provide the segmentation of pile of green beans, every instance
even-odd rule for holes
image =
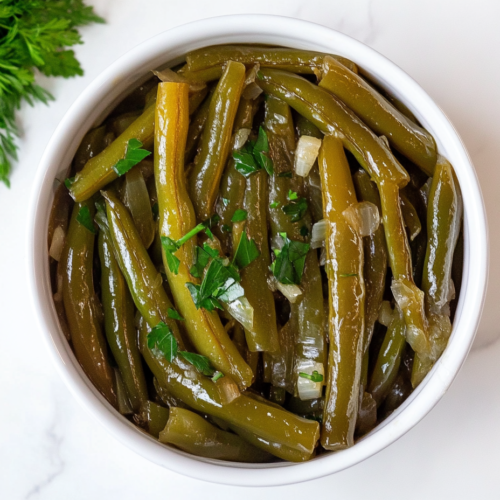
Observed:
[[[186,64],[157,74],[129,95],[99,126],[87,132],[69,169],[68,179],[58,187],[49,221],[48,242],[55,309],[64,332],[83,371],[105,400],[126,418],[164,444],[206,458],[235,462],[307,461],[325,452],[345,449],[391,414],[429,373],[445,349],[452,330],[453,313],[460,290],[463,205],[459,184],[451,164],[438,153],[433,137],[396,98],[372,84],[362,68],[342,56],[280,47],[228,45],[202,48],[186,54]]]

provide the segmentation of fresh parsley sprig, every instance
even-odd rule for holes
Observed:
[[[172,362],[178,356],[180,356],[190,363],[202,374],[211,377],[214,382],[225,375],[220,372],[216,371],[212,365],[208,357],[198,354],[179,350],[177,342],[170,327],[161,321],[155,326],[147,336],[147,344],[149,349],[157,356],[163,356],[167,361]],[[174,310],[169,308],[169,312]]]
[[[96,234],[96,230],[93,221],[89,208],[86,206],[84,206],[80,208],[78,213],[76,217],[76,220],[89,231],[94,234]]]
[[[259,131],[257,141],[254,142],[250,140],[238,151],[233,151],[233,158],[235,161],[235,166],[236,170],[246,177],[247,177],[261,169],[264,169],[269,175],[273,175],[274,171],[272,161],[269,156],[269,144],[267,134],[263,127],[259,127]]]
[[[124,158],[119,160],[116,165],[113,166],[114,171],[120,176],[125,174],[132,168],[139,163],[144,159],[152,153],[142,148],[143,144],[139,139],[133,138],[127,142],[127,145]]]
[[[288,238],[286,233],[279,233],[283,240],[284,244],[281,250],[274,250],[276,258],[271,265],[270,269],[278,281],[284,284],[293,284],[300,285],[304,269],[306,256],[310,248],[310,244],[292,240]]]
[[[92,6],[86,6],[82,0],[2,0],[0,5],[0,180],[8,186],[12,160],[17,160],[17,146],[14,138],[20,134],[16,124],[16,113],[23,101],[31,105],[38,101],[46,104],[54,98],[48,91],[35,83],[35,68],[46,76],[60,76],[67,78],[84,74],[73,50],[66,48],[83,43],[77,28],[95,22],[103,24],[104,20],[95,14]]]

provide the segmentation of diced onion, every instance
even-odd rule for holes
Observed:
[[[312,227],[311,246],[312,249],[323,247],[326,238],[327,222],[324,218],[314,224]]]
[[[296,368],[297,378],[297,387],[299,398],[304,401],[305,400],[320,398],[322,394],[322,388],[324,384],[324,367],[322,363],[318,363],[312,360],[306,359],[302,359],[297,362]],[[323,381],[319,382],[314,382],[299,375],[302,372],[311,375],[316,371],[323,376]]]
[[[260,87],[254,82],[252,83],[251,83],[244,89],[242,93],[242,97],[247,100],[253,100],[257,98],[263,91],[261,87]]]
[[[225,376],[218,379],[216,383],[218,388],[221,399],[222,404],[229,404],[241,395],[238,387],[234,381],[230,378]]]
[[[49,255],[55,260],[59,262],[62,252],[64,246],[65,238],[65,233],[61,226],[57,226],[54,231],[49,251]]]
[[[228,303],[222,302],[224,309],[237,321],[246,329],[251,331],[253,329],[254,317],[254,309],[250,304],[246,297],[242,297],[232,302]]]
[[[260,67],[260,63],[255,63],[246,73],[245,77],[245,81],[244,83],[245,87],[255,82],[258,71],[259,73]]]
[[[283,284],[276,280],[276,284],[277,288],[291,303],[295,303],[302,294],[302,290],[296,285],[287,285]]]
[[[378,228],[380,223],[380,216],[378,208],[375,204],[367,201],[353,204],[342,213],[344,217],[352,228],[357,231],[358,234],[363,237],[372,235]]]
[[[191,81],[179,74],[168,68],[160,71],[154,70],[151,71],[163,82],[188,83],[190,87],[190,92],[196,92],[201,90],[206,87],[206,83],[204,82]]]
[[[298,143],[295,153],[295,170],[296,174],[305,177],[308,175],[318,156],[322,141],[318,138],[307,136],[301,136]]]
[[[390,323],[391,323],[393,314],[393,310],[389,301],[383,301],[380,307],[378,318],[378,322],[383,325],[387,327],[389,327]]]
[[[249,136],[251,132],[251,129],[247,128],[240,128],[236,133],[234,137],[234,143],[233,148],[234,150],[238,150],[242,148],[247,141]]]

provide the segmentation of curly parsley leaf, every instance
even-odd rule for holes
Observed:
[[[133,167],[145,158],[151,154],[151,152],[143,149],[141,149],[143,145],[141,141],[135,138],[133,138],[128,141],[126,150],[124,158],[119,160],[113,167],[118,176],[120,176],[126,173]]]
[[[177,355],[178,349],[178,345],[170,327],[161,321],[155,326],[147,336],[147,342],[148,348],[154,351],[156,355],[162,354],[170,363]]]
[[[93,221],[89,208],[86,206],[82,206],[79,211],[76,217],[76,220],[89,231],[94,234],[96,234],[96,230]]]
[[[284,244],[281,250],[275,250],[276,257],[270,268],[273,274],[280,283],[287,284],[293,284],[300,285],[305,264],[305,260],[311,244],[304,243],[297,241],[290,240],[285,233],[279,233],[283,240]]]

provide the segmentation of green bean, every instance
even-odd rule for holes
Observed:
[[[459,235],[463,208],[460,190],[451,165],[444,157],[439,156],[429,195],[427,223],[428,240],[423,273],[422,286],[425,296],[430,328],[431,354],[426,356],[417,353],[413,367],[412,384],[415,388],[419,384],[445,349],[451,330],[449,304],[455,293],[451,276],[454,252]]]
[[[345,210],[357,202],[348,162],[345,156],[341,141],[334,136],[325,136],[319,155],[319,164],[323,189],[324,218],[327,222],[326,244],[329,299],[329,314],[328,325],[330,344],[328,365],[326,398],[321,439],[322,446],[329,450],[343,449],[352,445],[358,409],[359,389],[362,361],[364,324],[364,307],[365,293],[363,277],[363,257],[362,240],[342,215]]]
[[[417,212],[415,208],[411,202],[404,193],[400,193],[401,208],[405,224],[408,229],[409,233],[410,241],[413,241],[418,235],[421,232],[422,228]]]
[[[272,458],[271,454],[262,451],[248,443],[237,435],[217,428],[202,417],[188,410],[179,408],[171,408],[167,424],[159,436],[160,442],[173,445],[182,450],[198,456],[214,459],[238,462],[256,463],[267,462]]]
[[[159,405],[151,401],[147,401],[143,403],[141,409],[141,413],[144,417],[147,424],[148,432],[153,436],[158,439],[167,424],[169,417],[169,409]]]
[[[375,427],[377,420],[377,407],[375,402],[371,394],[367,392],[363,392],[360,403],[359,408],[358,415],[356,421],[356,429],[355,431],[357,436],[363,436]]]
[[[195,71],[189,71],[187,65],[185,65],[177,72],[182,76],[187,79],[191,81],[208,82],[218,80],[222,77],[224,69],[223,65],[219,65],[211,67],[206,69]]]
[[[209,115],[201,141],[199,152],[195,159],[194,167],[190,178],[189,187],[191,198],[195,206],[196,215],[199,220],[204,220],[210,217],[213,213],[221,178],[231,145],[231,135],[234,121],[245,79],[245,66],[239,63],[229,62],[220,81],[217,86],[211,99]]]
[[[341,63],[330,57],[325,57],[323,67],[323,76],[320,82],[319,86],[331,92],[342,101],[378,135],[384,135],[393,147],[411,160],[430,176],[433,174],[437,158],[436,146],[433,137],[425,130],[417,125],[400,112],[359,76],[351,71]]]
[[[109,125],[110,130],[117,136],[121,134],[141,115],[140,111],[131,111],[118,116],[112,119],[111,123]]]
[[[323,135],[316,125],[315,125],[310,121],[302,115],[298,114],[295,122],[296,128],[296,132],[299,137],[304,136],[308,136],[317,138],[322,140]]]
[[[263,69],[259,72],[260,78],[257,84],[267,93],[280,98],[313,123],[325,134],[339,134],[345,148],[349,150],[376,182],[390,181],[401,187],[407,184],[410,177],[397,161],[381,139],[377,136],[342,103],[330,93],[316,86],[302,77],[281,70]]]
[[[106,201],[108,223],[117,261],[121,271],[128,285],[134,304],[152,328],[162,321],[170,328],[179,345],[180,350],[184,345],[176,321],[168,317],[168,309],[173,307],[162,285],[162,277],[155,267],[141,241],[140,236],[127,209],[119,200],[113,192],[101,192]]]
[[[100,324],[97,300],[94,289],[93,276],[93,257],[95,234],[88,229],[77,220],[81,209],[88,210],[92,218],[95,212],[93,199],[80,203],[76,203],[73,210],[65,245],[61,258],[63,282],[62,289],[64,306],[71,335],[71,341],[77,359],[90,380],[101,393],[115,407],[117,402],[114,382],[115,376],[107,355],[106,343]]]
[[[319,435],[319,427],[317,423],[296,416],[284,410],[242,394],[231,402],[223,403],[218,385],[209,378],[193,371],[192,366],[177,357],[171,364],[162,355],[156,355],[148,348],[145,330],[140,331],[140,349],[149,367],[160,384],[166,386],[171,393],[196,411],[208,414],[225,420],[228,424],[236,426],[252,433],[261,438],[311,455],[314,451]]]
[[[155,228],[149,195],[144,178],[138,165],[126,173],[123,188],[124,195],[123,200],[131,214],[145,248],[149,248],[153,241],[155,236]]]
[[[74,171],[76,173],[80,172],[88,161],[102,151],[104,138],[106,134],[106,126],[100,126],[89,131],[84,137],[77,150],[73,161]]]
[[[262,351],[273,352],[279,350],[279,341],[276,323],[276,315],[274,299],[273,295],[267,284],[267,277],[269,273],[270,259],[267,228],[267,185],[268,175],[263,169],[247,177],[244,201],[243,205],[248,214],[245,224],[245,230],[248,237],[254,240],[260,252],[260,256],[241,270],[241,284],[245,292],[245,296],[254,310],[253,319],[253,328],[245,332],[248,347],[250,351]],[[236,249],[239,242],[238,236],[233,233],[233,249]]]
[[[376,402],[377,407],[379,407],[387,395],[397,376],[399,369],[402,355],[406,340],[406,325],[401,310],[397,306],[393,313],[392,320],[388,328],[377,359],[374,369],[372,373],[368,390]]]
[[[176,83],[160,83],[158,89],[157,110],[155,124],[155,174],[158,196],[160,223],[160,234],[177,241],[197,225],[193,206],[187,192],[184,173],[184,155],[188,126],[188,85]],[[195,259],[197,237],[192,237],[176,253],[180,261],[178,273],[173,273],[167,262],[166,253],[163,254],[164,267],[178,311],[185,319],[185,325],[190,340],[199,353],[208,357],[216,369],[233,378],[242,389],[252,385],[253,373],[241,356],[224,329],[217,312],[196,308],[186,283],[198,284],[198,280],[191,276],[189,270]]]
[[[241,209],[243,204],[246,182],[244,176],[236,170],[234,160],[231,155],[228,160],[221,180],[219,200],[217,204],[217,214],[221,217],[220,224],[221,227],[230,227],[232,218],[236,210]],[[233,137],[242,129],[252,129],[253,120],[257,109],[257,105],[256,101],[252,100],[241,99],[238,108],[233,127]],[[229,250],[230,242],[229,231],[217,231],[218,236],[226,250]]]
[[[377,320],[385,289],[388,257],[384,229],[382,223],[372,235],[363,238],[364,262],[364,274],[366,294],[365,303],[365,318],[364,351],[367,352],[373,334],[375,322]],[[361,201],[367,201],[373,203],[381,212],[381,206],[380,197],[375,183],[371,181],[367,173],[363,170],[358,170],[353,177],[358,197]]]
[[[186,143],[185,162],[188,163],[194,159],[201,136],[208,118],[212,93],[210,93],[206,98],[198,109],[189,126],[187,139]]]
[[[193,115],[204,101],[207,96],[208,92],[208,90],[205,86],[205,88],[190,94],[189,97],[189,116]]]
[[[291,397],[286,404],[286,408],[293,413],[297,414],[310,415],[316,414],[318,413],[322,414],[324,409],[324,405],[325,401],[323,397],[304,401],[297,397]]]
[[[191,52],[186,56],[188,70],[193,71],[203,70],[224,64],[228,61],[236,61],[248,65],[259,63],[261,67],[274,67],[300,73],[314,74],[316,69],[321,68],[325,54],[306,50],[277,47],[271,47],[236,45],[219,45],[217,46],[205,47]],[[357,72],[357,67],[352,61],[340,56],[333,56],[351,69]]]
[[[113,168],[119,160],[123,158],[126,152],[128,141],[133,138],[137,139],[142,142],[145,148],[151,147],[153,141],[154,125],[154,118],[155,106],[150,106],[116,139],[100,153],[90,159],[85,165],[82,171],[76,177],[69,190],[71,195],[75,201],[80,202],[87,199],[118,177],[118,175]]]
[[[104,218],[98,238],[99,255],[101,264],[101,294],[104,313],[104,322],[106,337],[114,358],[118,366],[132,408],[137,414],[142,403],[148,400],[148,392],[140,355],[137,345],[137,339],[134,321],[134,305],[127,286],[116,261],[105,214],[98,214],[100,218]]]

